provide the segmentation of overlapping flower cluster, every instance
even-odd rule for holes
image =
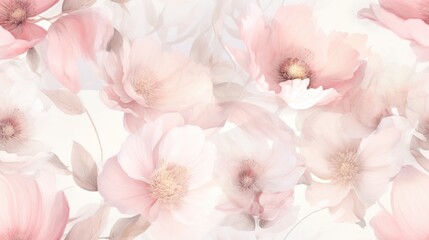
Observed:
[[[429,238],[429,195],[426,190],[429,186],[429,71],[398,65],[386,64],[382,56],[367,46],[367,35],[321,30],[311,4],[304,3],[295,5],[280,0],[265,4],[260,1],[234,0],[202,1],[128,0],[1,0],[0,5],[0,190],[0,240],[30,239],[35,240],[161,239],[337,239],[339,228],[352,230],[347,239],[420,240]],[[54,105],[66,115],[88,115],[99,138],[94,122],[78,94],[85,90],[96,92],[106,107],[123,115],[123,125],[111,125],[112,129],[124,129],[129,135],[113,156],[104,156],[100,139],[101,161],[94,161],[89,150],[75,141],[70,159],[59,159],[54,149],[38,138]],[[409,41],[420,64],[429,59],[429,2],[422,0],[380,0],[380,3],[359,11],[358,16],[375,22]],[[103,202],[95,213],[70,214],[73,198],[68,197],[67,189],[56,186],[57,179],[74,179],[74,188],[96,193]],[[304,202],[317,211],[326,210],[335,227],[311,234],[296,227],[310,216],[303,212],[304,203],[296,200],[297,189],[304,189]],[[377,215],[368,215],[368,209],[377,207]],[[118,209],[120,217],[111,213],[110,209]]]

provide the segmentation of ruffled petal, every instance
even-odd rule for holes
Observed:
[[[137,132],[129,137],[123,145],[121,150],[118,155],[118,161],[122,168],[128,176],[134,179],[149,182],[153,171],[158,167],[159,159],[164,160],[161,156],[163,154],[158,155],[158,145],[162,137],[172,128],[180,126],[184,124],[184,119],[179,114],[175,114],[166,114],[159,118],[154,122],[148,123],[141,129]]]
[[[117,158],[112,158],[107,161],[101,173],[98,178],[98,186],[99,192],[110,205],[118,208],[121,212],[131,214],[142,214],[146,217],[149,217],[149,212],[155,202],[155,199],[151,197],[148,184],[144,182],[133,179],[126,175],[126,174],[118,163]]]
[[[44,37],[45,37],[47,33],[46,30],[39,26],[35,24],[26,22],[26,23],[21,24],[20,26],[10,30],[12,34],[16,39],[20,39],[28,41],[39,40],[39,41]]]

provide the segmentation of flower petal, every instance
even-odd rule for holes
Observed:
[[[180,126],[184,124],[183,118],[178,114],[165,114],[154,122],[148,123],[139,131],[137,133],[130,136],[123,145],[121,150],[118,155],[118,162],[129,177],[147,182],[150,180],[152,172],[157,166],[159,157],[156,150],[161,139],[167,131],[174,127]]]
[[[148,189],[150,187],[144,182],[135,180],[126,175],[126,174],[118,163],[117,158],[111,158],[106,163],[101,173],[98,178],[99,193],[103,196],[107,203],[118,208],[122,213],[137,214],[141,214],[146,217],[149,216],[149,212],[156,200],[152,198]]]
[[[28,41],[37,40],[41,40],[47,34],[46,30],[39,26],[35,24],[26,22],[17,27],[9,31],[13,34],[15,38],[24,40]]]
[[[411,236],[415,239],[427,239],[429,236],[429,231],[427,224],[429,221],[429,195],[426,193],[429,185],[429,176],[419,171],[413,167],[408,166],[403,168],[395,180],[393,184],[391,196],[393,215],[397,221],[398,224]]]
[[[403,231],[401,227],[395,220],[387,211],[383,209],[383,210],[374,217],[370,222],[378,239],[383,240],[396,240],[411,239],[411,237]]]
[[[306,197],[309,202],[314,205],[321,206],[334,206],[338,204],[345,199],[345,197],[349,194],[350,190],[350,185],[344,185],[331,182],[332,183],[326,183],[312,182],[312,185],[308,189],[306,193]]]
[[[375,133],[366,138],[362,140],[358,150],[358,155],[363,168],[366,170],[369,170],[374,168],[383,167],[395,164],[394,160],[395,160],[391,154],[393,147],[397,144],[401,137],[401,133],[398,129],[394,128],[389,128]]]

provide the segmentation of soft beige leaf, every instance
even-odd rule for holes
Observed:
[[[40,62],[40,58],[37,52],[34,48],[29,49],[27,52],[26,58],[28,65],[32,71],[36,72],[36,71],[39,66]]]
[[[76,142],[74,142],[72,150],[71,159],[73,174],[74,181],[82,188],[89,191],[97,191],[97,179],[98,171],[97,166],[94,160],[91,155],[83,146]]]
[[[120,32],[116,29],[114,29],[114,33],[107,46],[107,50],[110,51],[118,51],[122,46],[123,42],[123,38]]]
[[[72,115],[76,115],[81,114],[85,112],[85,109],[79,97],[75,94],[67,90],[44,90],[43,92],[55,105],[58,109],[67,114]]]
[[[92,6],[96,1],[97,0],[64,0],[62,7],[62,11],[64,12],[68,12],[73,11]]]
[[[49,164],[56,169],[64,173],[65,174],[71,174],[71,172],[68,168],[59,158],[56,154],[52,154],[52,156],[47,160],[48,164]]]
[[[128,218],[124,218],[120,219],[116,222],[112,228],[110,235],[110,239],[113,240],[129,240],[133,239],[147,230],[150,225],[151,224],[144,219],[144,218],[139,215],[136,215],[136,216]]]
[[[209,64],[210,58],[210,50],[211,48],[207,39],[204,35],[199,35],[195,40],[193,44],[190,52],[190,56],[194,61],[205,65]]]
[[[107,222],[108,218],[109,211],[109,207],[102,205],[94,215],[82,221],[75,224],[67,235],[65,240],[97,240],[102,232]]]

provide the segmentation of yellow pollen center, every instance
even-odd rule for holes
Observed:
[[[306,70],[303,66],[296,64],[294,64],[290,66],[289,67],[287,70],[288,75],[296,79],[302,79],[306,77]]]
[[[309,67],[307,63],[303,61],[296,58],[287,58],[280,66],[279,72],[281,77],[283,81],[289,80],[310,78],[311,76],[311,72]]]
[[[143,97],[147,102],[153,100],[155,96],[156,88],[156,79],[154,75],[151,71],[146,71],[146,70],[138,73],[138,75],[132,79],[132,85],[134,90],[138,95]]]
[[[177,203],[180,199],[186,195],[188,188],[189,175],[187,170],[185,167],[174,164],[168,164],[163,166],[156,171],[152,179],[150,186],[150,192],[152,196],[160,201],[165,204],[172,204]]]
[[[20,8],[16,8],[10,15],[10,20],[15,24],[19,24],[25,21],[27,17],[27,12],[24,10]]]
[[[134,89],[136,93],[146,98],[150,96],[151,95],[151,91],[153,90],[150,83],[147,81],[141,80],[134,84]]]
[[[360,168],[359,161],[357,154],[357,151],[354,149],[346,149],[346,150],[339,152],[332,158],[331,159],[331,163],[332,163],[335,170],[335,176],[336,180],[337,180],[344,183],[348,183],[352,181],[360,172]]]

